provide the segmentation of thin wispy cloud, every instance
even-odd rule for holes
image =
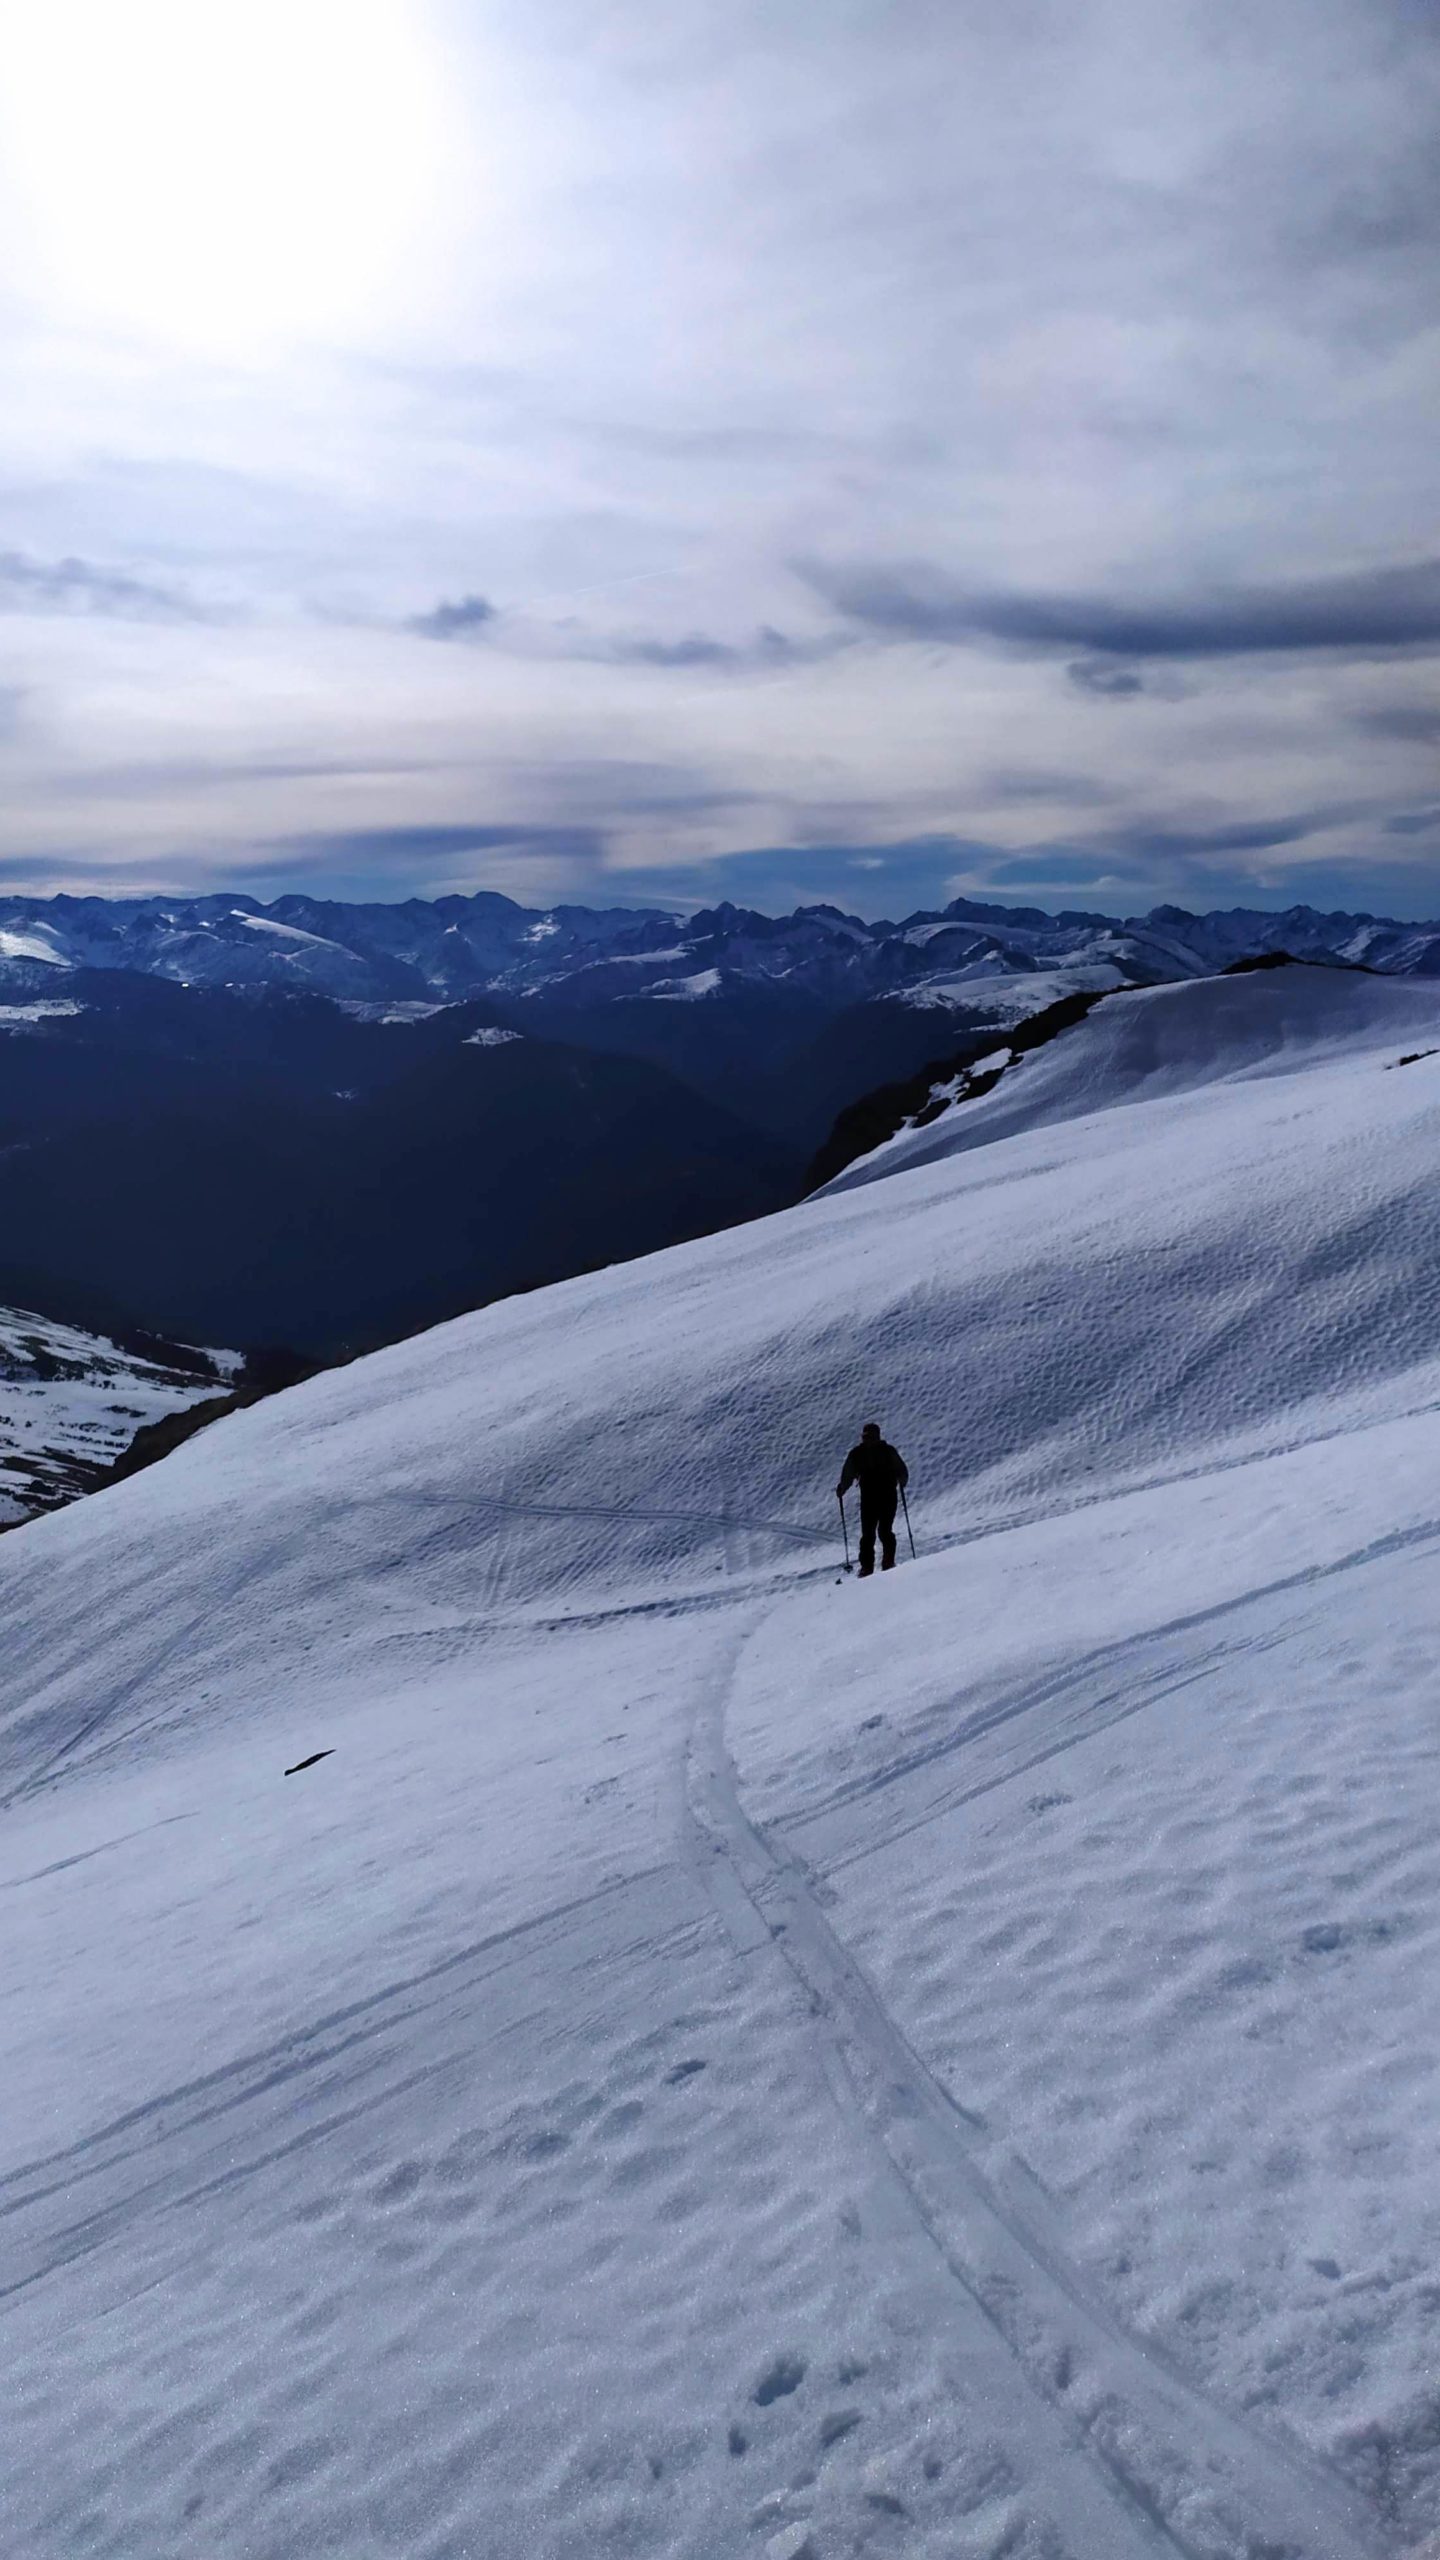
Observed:
[[[517,610],[498,607],[477,594],[442,602],[428,611],[408,618],[403,627],[415,636],[446,643],[476,643],[529,656],[619,667],[722,673],[768,673],[819,664],[854,644],[854,636],[841,630],[800,639],[767,624],[742,640],[731,640],[693,629],[673,635],[588,626],[571,617],[546,622]]]
[[[20,551],[0,551],[0,613],[90,616],[127,620],[205,623],[216,615],[176,589],[79,557],[41,560]]]

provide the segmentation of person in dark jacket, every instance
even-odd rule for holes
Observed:
[[[847,1456],[837,1490],[841,1502],[852,1485],[859,1486],[861,1531],[859,1549],[859,1570],[861,1577],[873,1574],[877,1531],[879,1536],[883,1570],[893,1569],[896,1561],[895,1516],[899,1492],[908,1482],[908,1470],[902,1457],[881,1435],[879,1425],[872,1421],[863,1426],[861,1438]]]

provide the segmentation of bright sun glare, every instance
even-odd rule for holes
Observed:
[[[441,89],[413,0],[60,0],[16,0],[5,10],[0,119],[21,290],[79,317],[220,353],[246,354],[299,338],[341,339],[401,308],[438,180]]]

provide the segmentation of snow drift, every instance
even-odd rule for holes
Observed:
[[[1322,970],[1119,996],[1016,1076],[782,1217],[483,1311],[221,1423],[163,1466],[2,1544],[6,2121],[3,2265],[13,2380],[12,2543],[33,2552],[531,2554],[837,2554],[1380,2555],[1440,2525],[1440,2412],[1429,2377],[1439,2226],[1431,2132],[1440,2095],[1440,1863],[1431,1820],[1440,1333],[1435,1220],[1440,994]],[[837,1579],[834,1472],[870,1411],[910,1457],[920,1565],[863,1589]]]

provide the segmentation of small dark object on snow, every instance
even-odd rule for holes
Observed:
[[[909,1478],[904,1458],[881,1436],[879,1425],[871,1421],[863,1426],[861,1439],[847,1456],[836,1492],[843,1508],[844,1496],[853,1484],[859,1486],[861,1511],[859,1574],[863,1578],[873,1574],[876,1537],[879,1533],[883,1570],[892,1569],[896,1561],[895,1512]]]
[[[283,1771],[285,1775],[295,1774],[315,1765],[326,1757],[333,1756],[333,1747],[314,1753]]]

